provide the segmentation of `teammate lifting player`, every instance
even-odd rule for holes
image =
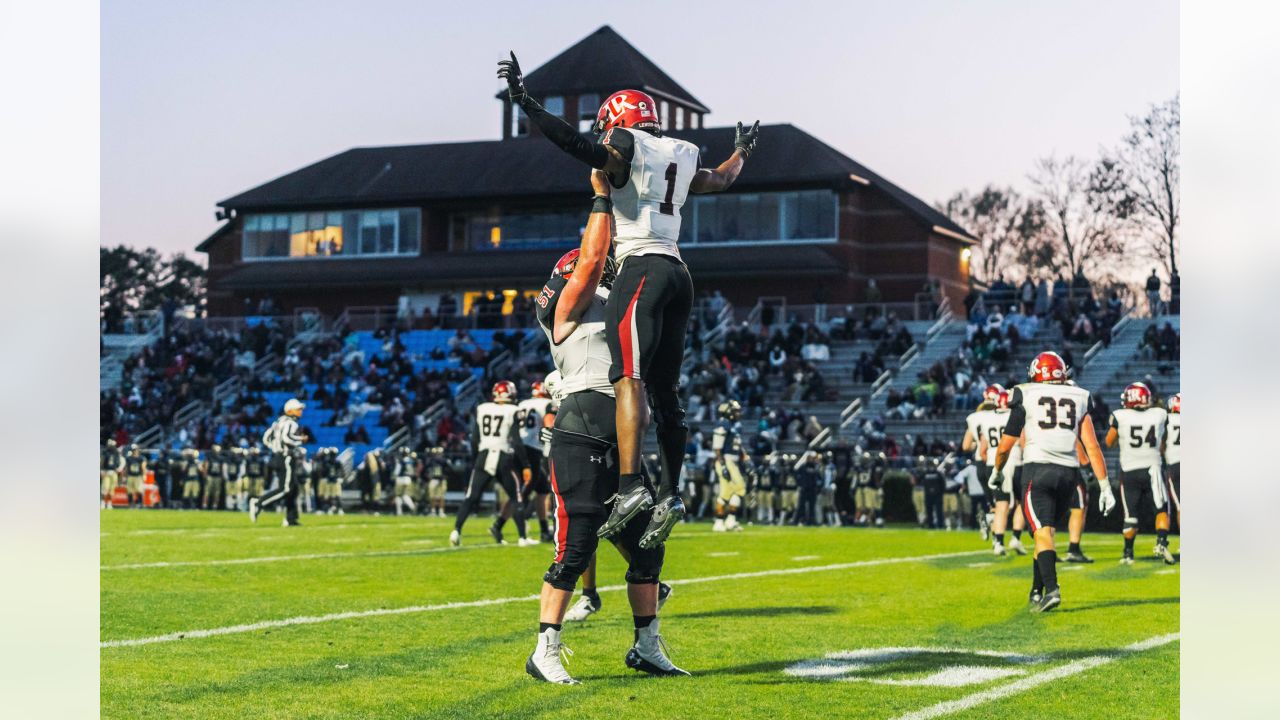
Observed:
[[[621,90],[608,97],[598,112],[593,128],[601,142],[592,144],[564,120],[545,111],[526,91],[515,54],[499,63],[498,76],[506,80],[511,102],[521,108],[542,134],[572,156],[605,173],[613,187],[614,255],[620,268],[606,310],[606,330],[612,361],[609,378],[616,394],[620,484],[609,518],[599,531],[602,537],[614,536],[635,515],[653,507],[652,521],[640,542],[647,547],[657,547],[686,513],[677,488],[687,440],[687,427],[677,389],[693,295],[692,280],[677,248],[681,222],[680,210],[688,194],[724,191],[735,181],[756,144],[759,132],[758,120],[749,130],[738,124],[733,154],[715,169],[699,168],[700,149],[692,143],[664,136],[653,97],[636,90]],[[642,479],[641,449],[651,410],[660,449],[661,474],[654,497]]]
[[[608,255],[611,205],[603,178],[592,177],[597,194],[581,248],[562,256],[536,302],[538,322],[550,340],[552,357],[561,377],[559,406],[552,435],[548,475],[555,499],[555,558],[543,578],[537,646],[526,662],[526,671],[536,679],[563,684],[577,684],[562,665],[560,636],[563,619],[578,579],[593,558],[607,513],[605,500],[617,490],[618,473],[614,455],[617,438],[613,392],[609,377],[611,357],[605,331],[606,305],[613,272]],[[639,542],[652,510],[621,526],[614,542],[627,562],[627,591],[634,616],[635,640],[624,661],[630,668],[656,675],[688,675],[665,657],[657,620],[659,579],[666,548],[663,543],[645,549]]]

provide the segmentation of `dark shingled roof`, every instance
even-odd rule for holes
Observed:
[[[602,97],[622,89],[640,89],[685,105],[704,113],[710,110],[608,25],[604,25],[538,68],[525,74],[525,86],[532,95],[541,98],[550,94],[571,95],[586,93],[598,93]],[[496,97],[506,98],[505,90]]]
[[[505,140],[362,148],[354,148],[293,172],[218,203],[241,211],[389,205],[403,203],[583,195],[588,192],[586,167],[543,138],[527,137]],[[867,180],[870,187],[884,192],[925,223],[968,238],[968,233],[934,208],[794,125],[762,126],[760,147],[752,156],[730,192],[746,192],[782,187],[845,187],[852,184],[851,175]],[[704,166],[719,162],[733,151],[734,127],[683,130],[670,134],[700,146]]]
[[[396,286],[424,282],[495,286],[507,283],[535,283],[545,279],[565,248],[537,250],[506,250],[499,252],[442,253],[412,258],[323,259],[244,263],[221,279],[219,285],[226,288],[281,289],[358,286]],[[826,276],[845,273],[847,269],[841,258],[828,253],[824,245],[812,244],[785,248],[776,246],[747,247],[737,246],[727,253],[713,245],[681,247],[682,257],[699,278],[723,278],[772,272],[795,276]]]

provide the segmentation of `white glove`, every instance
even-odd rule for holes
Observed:
[[[996,491],[1000,490],[1004,483],[1004,478],[1001,470],[993,470],[988,482],[988,486],[991,490]]]
[[[1108,479],[1104,478],[1099,481],[1100,488],[1099,503],[1099,510],[1104,517],[1108,515],[1116,506],[1116,501]]]

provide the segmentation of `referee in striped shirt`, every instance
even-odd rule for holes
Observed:
[[[297,501],[298,483],[295,477],[295,451],[303,445],[305,439],[297,424],[305,406],[298,399],[289,399],[284,405],[282,414],[263,434],[263,443],[272,452],[271,469],[279,481],[275,488],[259,499],[251,499],[249,506],[250,520],[256,523],[259,513],[267,506],[283,500],[285,509],[284,527],[299,525]]]

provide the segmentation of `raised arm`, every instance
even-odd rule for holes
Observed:
[[[737,125],[735,136],[735,149],[728,159],[714,169],[702,169],[697,172],[690,184],[690,191],[696,193],[707,193],[723,191],[732,185],[740,173],[747,159],[754,150],[758,140],[759,130],[759,121],[756,121],[749,130],[744,130],[741,121]]]
[[[590,306],[603,273],[612,238],[612,205],[609,196],[609,183],[601,171],[592,171],[591,180],[596,196],[583,238],[577,262],[556,305],[553,330],[553,342],[560,343],[575,331],[583,315]]]

